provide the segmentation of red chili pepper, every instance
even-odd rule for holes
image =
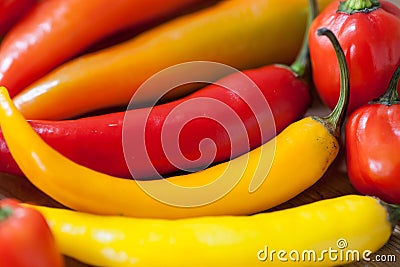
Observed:
[[[30,11],[33,6],[37,4],[39,0],[2,0],[0,3],[0,36],[4,35],[23,17]]]
[[[334,51],[328,41],[324,38],[318,38],[315,31],[321,27],[329,28],[334,32],[343,48],[350,71],[351,94],[350,99],[349,113],[361,106],[383,94],[396,67],[400,62],[400,8],[385,0],[348,0],[342,2],[334,1],[320,13],[311,25],[309,38],[311,61],[315,86],[322,100],[328,107],[332,108],[336,105],[339,95],[340,82],[339,77],[339,69]]]
[[[347,165],[349,178],[354,187],[361,193],[376,196],[387,202],[400,205],[400,100],[396,88],[400,75],[400,64],[390,82],[388,89],[385,94],[378,99],[356,110],[350,117],[346,129]]]
[[[247,151],[257,146],[274,136],[271,121],[268,121],[267,110],[257,110],[257,114],[253,114],[250,106],[239,96],[244,95],[250,98],[264,96],[268,102],[273,115],[277,132],[279,132],[292,122],[302,116],[310,105],[310,95],[308,86],[289,68],[277,65],[273,65],[243,72],[257,85],[261,92],[247,83],[246,87],[236,83],[243,80],[241,75],[233,74],[225,78],[223,83],[232,85],[230,90],[213,84],[205,87],[184,98],[178,100],[153,107],[149,113],[150,108],[137,109],[128,111],[129,121],[137,121],[136,125],[130,123],[130,132],[137,133],[137,138],[145,130],[146,149],[150,159],[157,171],[162,174],[173,172],[178,170],[165,155],[161,139],[161,130],[166,129],[171,129],[170,133],[166,132],[167,139],[177,140],[175,130],[187,123],[180,133],[179,142],[181,151],[186,158],[193,160],[197,159],[201,153],[198,149],[199,141],[209,137],[217,145],[215,162],[219,162]],[[131,177],[124,158],[122,142],[122,129],[125,112],[114,113],[74,120],[56,121],[30,121],[34,128],[47,143],[69,158],[80,164],[105,173],[121,177]],[[200,117],[192,121],[193,110],[197,113],[202,109],[206,112],[211,112],[207,102],[214,99],[232,108],[234,113],[242,120],[228,126],[239,128],[245,126],[247,133],[241,136],[236,140],[230,140],[231,136],[226,132],[223,126],[208,118]],[[0,171],[17,174],[22,174],[10,153],[1,135],[0,144]],[[142,178],[154,175],[153,167],[138,161],[136,173]],[[184,102],[195,100],[196,106],[183,105],[180,111],[180,116],[172,120],[168,118],[169,113]],[[195,169],[202,166],[205,161],[190,164],[184,168]],[[210,144],[204,151],[215,151],[214,146]],[[269,128],[260,129],[261,125],[269,124]],[[232,114],[228,114],[227,120],[232,120]],[[236,155],[230,155],[233,148]],[[146,129],[140,127],[146,123]],[[264,139],[260,140],[262,132]]]
[[[121,144],[122,134],[121,136],[124,114],[122,112],[100,116],[96,116],[74,120],[56,121],[29,121],[33,127],[47,143],[69,158],[85,166],[110,174],[123,177],[130,177],[124,158]],[[4,172],[19,175],[23,175],[13,159],[5,143],[2,133],[0,131],[0,172]]]
[[[64,266],[63,258],[59,251],[50,229],[45,219],[40,212],[30,207],[21,206],[17,201],[9,199],[0,200],[0,265],[3,267],[60,267]]]
[[[0,84],[7,87],[12,97],[28,85],[42,76],[55,67],[81,52],[90,46],[108,36],[117,32],[133,26],[141,27],[145,23],[170,16],[196,4],[200,4],[201,0],[171,0],[167,1],[161,0],[138,1],[126,0],[83,0],[47,0],[39,2],[37,6],[6,35],[1,46],[0,57]]]

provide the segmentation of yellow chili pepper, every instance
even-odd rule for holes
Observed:
[[[371,253],[376,251],[386,243],[391,235],[392,227],[399,219],[399,209],[394,209],[374,198],[366,196],[350,195],[316,202],[294,208],[268,213],[262,213],[250,216],[214,216],[174,220],[128,218],[116,216],[102,216],[61,209],[33,206],[42,213],[48,222],[58,245],[62,253],[85,263],[97,266],[122,267],[129,266],[164,267],[197,266],[203,267],[240,266],[328,266],[339,265],[365,259],[373,260]]]
[[[10,99],[4,87],[0,88],[0,122],[4,137],[11,153],[21,169],[30,181],[41,190],[61,203],[76,210],[102,214],[141,217],[175,218],[208,215],[231,215],[250,214],[262,211],[284,202],[300,193],[313,184],[323,175],[338,153],[339,145],[337,140],[347,105],[349,92],[348,73],[344,55],[336,39],[329,30],[324,32],[333,40],[342,66],[341,77],[342,82],[340,99],[337,106],[327,118],[308,117],[290,125],[275,138],[261,146],[239,157],[195,173],[158,180],[148,181],[136,181],[112,177],[77,164],[64,157],[44,142],[29,125]]]
[[[111,48],[70,61],[36,82],[15,97],[14,101],[27,119],[61,119],[78,115],[94,110],[112,106],[127,105],[133,95],[143,82],[159,71],[171,66],[188,61],[212,61],[226,64],[240,70],[257,67],[273,63],[291,63],[300,49],[306,26],[308,5],[306,0],[231,0],[225,1],[195,13],[189,14],[148,31],[129,41]],[[143,92],[135,97],[135,103],[139,104],[152,103],[162,96],[164,88],[154,88],[154,90]],[[170,99],[186,94],[191,87],[185,86],[175,90],[173,94],[169,94]],[[220,78],[216,72],[208,73],[210,81]],[[331,0],[319,0],[319,6],[323,9]]]

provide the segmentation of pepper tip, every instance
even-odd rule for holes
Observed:
[[[13,103],[10,97],[8,90],[5,86],[0,86],[0,119],[5,115],[7,116],[11,114],[12,110],[12,107]]]

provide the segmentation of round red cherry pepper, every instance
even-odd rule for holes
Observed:
[[[340,82],[339,77],[339,67],[332,47],[326,38],[318,38],[316,32],[318,28],[325,27],[331,29],[337,37],[345,53],[350,72],[350,80],[351,92],[348,112],[350,113],[362,105],[367,103],[383,94],[388,85],[390,78],[396,67],[400,62],[400,10],[396,5],[385,0],[348,0],[343,2],[334,1],[321,12],[311,25],[309,33],[310,52],[314,83],[320,97],[327,106],[332,108],[336,105],[339,95]]]
[[[51,231],[43,215],[38,211],[30,207],[26,207],[21,205],[16,201],[12,199],[4,199],[0,201],[0,265],[3,267],[64,267],[64,262],[62,256],[59,251]]]
[[[346,129],[347,166],[349,178],[354,187],[361,193],[376,196],[389,203],[400,204],[400,100],[396,88],[400,75],[400,64],[390,82],[388,89],[385,94],[378,99],[358,109],[350,116]]]

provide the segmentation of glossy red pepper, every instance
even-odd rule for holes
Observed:
[[[104,0],[48,0],[42,1],[7,34],[2,43],[0,53],[0,84],[7,87],[11,95],[14,95],[34,81],[55,67],[81,52],[104,38],[129,27],[143,27],[143,24],[156,20],[161,20],[179,13],[184,9],[201,3],[201,0],[152,0],[146,1],[116,0],[112,1]]]
[[[69,158],[83,165],[97,170],[103,172],[123,177],[131,177],[124,160],[121,142],[122,125],[124,116],[124,112],[119,112],[100,116],[96,116],[74,120],[56,121],[30,121],[31,125],[41,136],[46,142]],[[22,175],[21,171],[16,164],[11,155],[5,142],[2,134],[0,130],[0,172],[4,172],[17,175]]]
[[[31,10],[33,6],[37,4],[39,0],[2,0],[0,3],[0,36],[4,35],[23,17]]]
[[[354,187],[361,193],[376,196],[387,202],[395,204],[400,204],[400,100],[396,88],[400,75],[400,64],[392,78],[390,84],[386,93],[377,100],[356,110],[350,117],[346,129],[347,167],[350,180]]]
[[[385,0],[348,0],[343,2],[334,1],[319,14],[310,27],[309,37],[311,61],[315,86],[320,97],[327,106],[332,108],[336,105],[339,95],[339,70],[334,51],[327,40],[316,35],[316,30],[321,27],[329,28],[335,33],[346,55],[346,59],[350,69],[350,77],[351,91],[349,113],[358,107],[382,95],[389,82],[390,78],[396,67],[400,62],[400,9],[392,3]]]
[[[242,75],[233,74],[225,78],[223,83],[232,85],[230,90],[214,84],[205,87],[184,98],[153,107],[150,113],[148,108],[129,110],[129,121],[137,121],[137,126],[130,124],[130,132],[142,133],[144,129],[139,127],[146,121],[145,140],[149,157],[157,171],[162,174],[173,172],[179,169],[171,163],[165,154],[161,139],[161,130],[166,129],[171,129],[170,133],[163,133],[170,138],[176,138],[175,131],[178,127],[185,125],[180,134],[179,143],[181,151],[186,158],[194,160],[199,157],[199,142],[206,138],[212,139],[217,148],[210,143],[204,151],[216,151],[215,162],[222,161],[260,145],[275,134],[272,123],[266,115],[267,110],[257,110],[256,114],[240,96],[245,94],[249,97],[257,97],[264,96],[268,102],[272,112],[277,133],[291,123],[302,116],[310,105],[310,95],[308,86],[291,70],[287,67],[276,65],[243,71],[260,89],[261,93],[249,84],[244,87],[236,82],[243,80]],[[41,135],[44,140],[60,152],[71,159],[80,164],[105,173],[121,177],[131,177],[130,173],[124,158],[122,142],[122,130],[125,112],[119,112],[73,120],[57,121],[30,121],[34,129]],[[232,108],[235,114],[242,120],[228,126],[239,128],[245,126],[247,133],[232,143],[231,137],[222,126],[209,118],[201,117],[191,120],[194,110],[197,114],[202,109],[206,112],[212,112],[206,101],[217,100]],[[0,171],[16,174],[22,174],[10,153],[1,135],[0,144]],[[154,175],[153,167],[138,161],[136,172],[143,178]],[[194,99],[197,106],[183,105],[180,111],[181,116],[171,120],[167,119],[170,112],[183,103]],[[194,169],[202,166],[206,162],[194,162],[184,168]],[[260,129],[261,125],[269,124],[269,128]],[[235,155],[230,154],[234,147]],[[260,140],[262,132],[264,139]],[[208,163],[209,159],[204,158]]]
[[[64,262],[62,256],[59,251],[50,229],[45,219],[40,212],[30,207],[21,206],[17,201],[10,199],[4,199],[0,201],[0,265],[3,267],[60,267],[64,266]]]

